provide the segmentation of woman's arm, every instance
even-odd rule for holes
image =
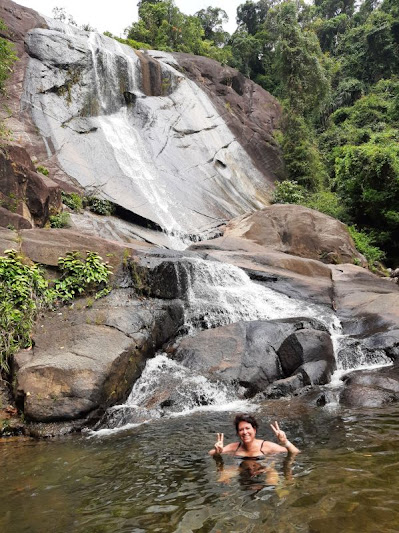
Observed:
[[[235,450],[238,444],[239,443],[231,443],[225,446],[224,445],[223,440],[224,442],[224,434],[222,433],[217,433],[217,440],[215,444],[213,449],[208,452],[210,454],[208,455],[217,456],[223,453],[230,452]]]
[[[282,452],[284,448],[288,451],[289,454],[291,454],[295,455],[299,453],[300,453],[300,451],[294,444],[290,442],[286,436],[285,432],[280,429],[277,421],[276,420],[274,424],[275,425],[271,424],[271,427],[275,434],[280,444],[279,448],[280,448],[279,452]]]

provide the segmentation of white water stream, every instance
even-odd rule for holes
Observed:
[[[180,275],[187,289],[185,324],[190,335],[194,335],[202,329],[206,329],[241,321],[280,319],[294,317],[304,317],[317,319],[326,325],[331,335],[337,362],[337,369],[331,379],[331,403],[335,402],[334,390],[341,384],[341,376],[349,370],[389,365],[391,362],[382,351],[367,352],[358,340],[343,335],[340,323],[335,313],[326,306],[318,305],[301,300],[294,299],[252,282],[246,273],[237,267],[228,264],[194,258],[185,258]],[[240,398],[240,391],[237,387],[216,381],[211,381],[204,376],[196,374],[169,358],[163,353],[159,353],[156,357],[148,361],[144,371],[135,384],[128,399],[124,405],[115,406],[108,411],[104,425],[110,429],[102,429],[97,434],[105,434],[115,430],[125,429],[144,422],[164,416],[175,416],[201,409],[236,411],[255,410],[256,405]],[[162,399],[164,394],[165,401],[163,406]]]

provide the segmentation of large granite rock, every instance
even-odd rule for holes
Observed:
[[[344,387],[340,394],[340,403],[345,406],[350,408],[369,407],[378,407],[395,402],[399,400],[399,366],[396,362],[395,366],[371,370],[356,371],[348,374],[344,377]]]
[[[227,226],[224,235],[244,238],[270,249],[284,253],[332,264],[343,263],[353,263],[354,259],[366,264],[365,259],[357,250],[345,224],[332,217],[311,209],[302,206],[286,204],[276,204],[251,214],[247,214],[230,222]]]
[[[335,302],[346,333],[362,335],[371,335],[388,331],[399,329],[399,287],[388,278],[381,278],[362,268],[346,264],[331,267]]]
[[[130,48],[102,35],[82,31],[42,17],[27,9],[6,0],[1,12],[17,45],[21,61],[10,85],[18,89],[12,92],[13,112],[8,123],[31,155],[47,167],[53,180],[80,186],[111,200],[122,208],[140,218],[142,224],[155,224],[174,233],[199,234],[233,217],[267,205],[273,183],[282,166],[278,147],[272,136],[280,116],[280,107],[274,98],[233,69],[224,67],[209,59],[156,52],[136,53]],[[19,111],[21,100],[23,104],[23,117]]]
[[[223,381],[237,383],[246,389],[246,395],[251,396],[261,391],[265,391],[273,382],[292,376],[296,376],[297,388],[310,384],[318,384],[327,383],[335,366],[332,343],[324,325],[315,320],[305,319],[284,319],[284,320],[241,322],[201,332],[193,337],[187,337],[182,340],[174,356],[176,360],[195,372],[200,372]]]
[[[73,307],[50,313],[39,320],[34,337],[34,349],[20,351],[14,358],[15,394],[17,403],[29,420],[45,422],[80,419],[87,416],[93,417],[93,412],[100,414],[109,406],[126,399],[133,382],[140,375],[146,359],[154,354],[156,350],[174,334],[183,321],[182,305],[178,302],[171,302],[167,305],[147,303],[136,299],[131,289],[113,290],[109,296],[94,303],[86,301],[76,302]]]
[[[16,229],[29,228],[35,225],[44,226],[50,215],[58,212],[61,208],[61,193],[58,185],[48,178],[36,172],[34,165],[25,149],[17,145],[6,144],[0,152],[0,202],[2,209],[0,216],[0,222],[1,226],[13,225]],[[7,220],[7,214],[4,210],[10,212]]]
[[[194,81],[208,96],[233,132],[235,136],[251,157],[258,170],[272,178],[282,173],[282,167],[281,154],[276,144],[273,134],[274,130],[278,127],[281,114],[281,108],[275,98],[234,69],[225,65],[221,68],[219,63],[208,58],[179,53],[172,54],[184,71],[185,75]]]
[[[203,241],[190,246],[189,250],[197,252],[205,259],[215,259],[221,262],[232,264],[244,270],[251,279],[259,282],[275,290],[292,297],[301,298],[329,306],[333,306],[333,291],[330,267],[316,260],[299,257],[275,250],[240,237],[223,236],[209,241]]]

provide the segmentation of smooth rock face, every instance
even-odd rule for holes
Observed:
[[[353,372],[344,377],[344,382],[345,386],[340,395],[340,403],[348,407],[354,408],[363,407],[379,407],[399,400],[399,367],[397,363],[393,366],[369,371],[359,371]]]
[[[388,338],[390,334],[394,335],[391,330],[399,330],[399,287],[387,278],[379,278],[368,271],[354,265],[338,265],[331,267],[336,305],[343,323],[345,333],[357,335],[372,335],[387,332],[385,343],[389,342]],[[397,343],[397,332],[396,334],[396,345]]]
[[[35,338],[35,347],[30,351],[21,351],[15,357],[15,373],[16,377],[15,396],[28,418],[34,421],[53,421],[78,419],[96,410],[101,414],[107,406],[124,400],[130,391],[131,385],[140,374],[146,360],[160,346],[173,335],[182,322],[183,316],[181,303],[173,302],[155,307],[136,300],[131,290],[120,289],[112,292],[109,296],[94,303],[92,307],[81,309],[63,308],[60,314],[49,314],[39,322]]]
[[[200,371],[223,381],[239,383],[247,389],[247,394],[251,396],[256,393],[265,390],[269,384],[296,374],[304,374],[306,379],[297,379],[297,385],[326,383],[329,374],[335,367],[331,340],[323,325],[314,320],[304,319],[287,319],[283,320],[242,322],[204,331],[193,337],[187,337],[182,340],[174,356],[176,360],[194,371]],[[307,369],[305,364],[320,362],[320,368]],[[296,335],[297,342],[292,341]]]
[[[275,204],[252,214],[248,214],[230,222],[227,226],[225,236],[242,237],[268,248],[301,257],[319,260],[325,263],[352,263],[355,258],[365,263],[365,259],[357,251],[345,225],[332,217],[302,206],[283,204]]]
[[[226,92],[234,95],[236,108],[241,98],[245,127],[240,137],[231,130],[224,118],[227,109],[218,109],[198,84],[182,74],[178,56],[164,53],[137,54],[130,48],[107,37],[70,28],[49,19],[50,29],[33,29],[26,35],[26,46],[30,59],[26,75],[24,101],[30,102],[33,118],[47,147],[49,159],[55,154],[63,170],[78,183],[141,217],[175,233],[199,233],[235,216],[266,205],[280,164],[278,150],[271,134],[280,112],[277,102],[267,93],[229,68],[227,75],[238,79],[245,90],[223,85]],[[263,135],[259,118],[249,107],[250,96],[256,95],[256,100],[265,117],[270,113]],[[260,142],[259,148],[248,153],[241,145],[249,131]],[[202,57],[201,65],[211,67],[214,77],[222,78],[217,69],[225,73],[226,69]],[[265,165],[266,154],[270,154],[270,164]],[[184,57],[184,65],[190,58]]]

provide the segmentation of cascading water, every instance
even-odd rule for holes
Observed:
[[[96,433],[102,435],[108,433],[110,429],[127,429],[136,425],[165,416],[174,416],[183,415],[198,410],[247,410],[256,408],[247,401],[237,398],[238,394],[237,387],[217,381],[210,381],[204,376],[194,373],[171,359],[163,352],[148,361],[141,376],[136,382],[125,404],[109,408],[101,425],[109,429],[101,429]]]
[[[198,331],[240,321],[280,319],[294,317],[303,317],[314,318],[324,323],[330,331],[336,355],[337,369],[333,376],[331,389],[342,383],[340,379],[345,372],[356,369],[387,365],[391,363],[382,351],[367,351],[358,340],[342,335],[342,329],[336,314],[328,307],[294,299],[254,283],[242,269],[231,265],[189,257],[180,262],[178,270],[181,284],[186,287],[185,318],[185,330],[194,336]],[[242,410],[249,406],[239,397],[242,392],[238,387],[210,381],[204,376],[196,375],[186,368],[172,360],[162,353],[148,362],[140,378],[135,384],[126,404],[111,408],[102,422],[102,427],[121,429],[163,416],[173,416],[204,408],[220,410]],[[335,402],[334,391],[329,401]],[[252,410],[257,407],[251,405]]]
[[[241,321],[283,319],[281,318],[300,317],[318,318],[330,328],[336,328],[336,315],[326,307],[301,300],[294,299],[253,282],[245,272],[238,267],[229,264],[195,258],[186,258],[180,265],[179,275],[182,284],[186,285],[186,325],[193,330],[206,329]]]

